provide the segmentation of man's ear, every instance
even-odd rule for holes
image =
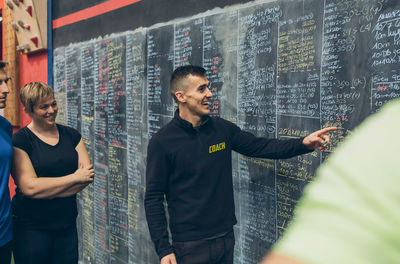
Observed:
[[[177,91],[175,94],[175,96],[177,99],[179,103],[184,103],[186,100],[185,95],[183,91]]]

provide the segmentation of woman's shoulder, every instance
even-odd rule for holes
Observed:
[[[79,131],[74,128],[67,126],[59,124],[57,124],[58,129],[60,134],[64,137],[65,136],[67,136],[71,138],[74,145],[75,146],[78,144],[81,138],[81,135]]]
[[[26,125],[25,127],[22,128],[17,131],[13,134],[13,140],[16,139],[28,139],[29,135],[29,130]]]
[[[27,153],[31,149],[31,145],[34,139],[34,138],[30,136],[29,129],[25,126],[13,134],[12,139],[13,146],[21,149],[26,151]]]
[[[79,131],[74,128],[60,124],[56,124],[59,131],[59,132],[63,133],[72,134],[79,134]]]

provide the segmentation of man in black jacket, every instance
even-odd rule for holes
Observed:
[[[329,136],[324,134],[337,128],[334,127],[322,129],[300,139],[282,140],[260,138],[242,130],[234,124],[218,117],[210,117],[209,103],[212,96],[204,68],[190,65],[177,68],[171,76],[170,91],[178,105],[174,118],[154,135],[149,143],[147,160],[145,205],[146,215],[151,237],[162,264],[233,263],[234,242],[233,227],[237,222],[235,216],[232,178],[231,149],[246,156],[275,159],[283,159],[310,152],[317,148],[324,150],[329,142]],[[164,204],[164,195],[168,204],[169,219],[173,245],[170,246]]]

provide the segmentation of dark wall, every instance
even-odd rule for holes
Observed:
[[[201,0],[143,0],[136,3],[110,12],[102,15],[62,27],[58,28],[53,31],[53,44],[54,48],[67,45],[70,43],[80,42],[113,33],[126,31],[135,29],[139,27],[147,27],[162,22],[166,22],[178,17],[188,17],[218,7],[223,7],[230,5],[249,2],[249,0]],[[95,5],[106,1],[102,0],[87,1],[77,0],[61,0],[53,2],[53,19],[55,19]]]
[[[55,0],[57,1],[52,1],[52,9],[53,19],[56,19],[76,12],[96,5],[105,2],[109,0],[78,0],[80,1],[74,0]]]

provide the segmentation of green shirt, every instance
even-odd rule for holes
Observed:
[[[306,263],[353,263],[400,263],[400,114],[400,100],[394,100],[387,104],[377,113],[370,117],[354,131],[353,135],[347,138],[318,170],[316,180],[308,186],[296,210],[295,218],[280,242],[275,246],[275,252],[285,255]]]

